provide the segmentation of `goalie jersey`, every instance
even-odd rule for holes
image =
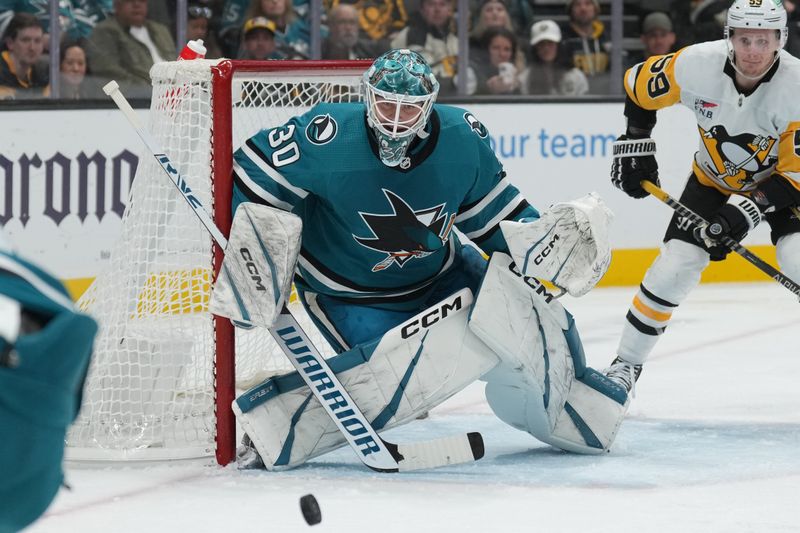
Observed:
[[[499,227],[500,221],[539,217],[537,213],[508,180],[490,145],[486,128],[469,112],[450,106],[435,105],[427,127],[428,137],[409,148],[408,157],[397,167],[384,166],[377,154],[377,142],[367,123],[362,103],[322,104],[276,128],[263,130],[246,141],[234,155],[233,211],[242,202],[255,202],[294,212],[303,220],[302,244],[295,280],[300,289],[355,300],[361,303],[399,309],[425,293],[432,282],[456,262],[461,245],[454,226],[488,253],[508,250]]]
[[[689,46],[673,54],[652,57],[628,70],[624,82],[628,98],[642,110],[654,111],[680,102],[694,113],[700,137],[699,149],[693,163],[694,172],[702,184],[714,187],[724,193],[746,193],[754,189],[758,183],[776,172],[800,191],[800,108],[797,103],[797,95],[800,90],[800,60],[781,49],[779,59],[751,91],[740,93],[734,85],[735,71],[728,60],[726,42],[722,40]]]

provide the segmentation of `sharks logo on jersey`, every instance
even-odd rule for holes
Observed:
[[[486,128],[472,113],[466,112],[463,116],[464,119],[470,127],[472,131],[482,138],[486,138],[488,134],[488,130]]]
[[[315,116],[309,123],[305,130],[306,137],[312,144],[319,145],[323,145],[334,139],[338,131],[338,123],[328,114]]]
[[[404,264],[413,259],[427,256],[443,247],[447,241],[455,219],[455,213],[451,214],[444,212],[445,204],[419,210],[415,210],[398,195],[386,189],[382,189],[391,209],[391,213],[370,213],[358,212],[375,237],[366,237],[352,236],[358,243],[373,250],[386,253],[386,257],[372,267],[373,272],[381,271],[396,263],[401,269]]]
[[[735,190],[741,189],[754,183],[754,175],[766,170],[775,164],[777,157],[769,154],[777,140],[771,137],[746,133],[735,135],[730,135],[723,125],[716,125],[706,130],[698,126],[703,144],[715,168],[711,168],[707,163],[703,169],[718,180],[723,181],[730,189]]]

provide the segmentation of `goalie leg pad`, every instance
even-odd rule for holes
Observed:
[[[624,392],[601,374],[586,366],[582,345],[572,316],[542,287],[515,272],[510,257],[495,253],[492,258],[470,317],[470,329],[498,354],[502,363],[485,376],[487,401],[501,420],[532,435],[542,441],[568,451],[593,454],[609,450],[625,412],[628,399]]]
[[[375,341],[363,344],[329,359],[328,363],[352,398],[376,430],[387,429],[413,420],[420,414],[434,407],[482,376],[497,364],[497,357],[467,328],[467,315],[473,299],[470,289],[463,289],[391,330]],[[257,449],[267,469],[276,470],[294,467],[345,444],[343,436],[297,373],[293,372],[268,380],[240,396],[232,405],[237,418]],[[347,418],[347,410],[334,395],[327,398],[341,421]],[[318,374],[315,381],[319,390],[325,391],[325,375]],[[347,426],[352,435],[358,436],[360,428]]]

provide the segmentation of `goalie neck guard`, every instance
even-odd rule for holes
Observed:
[[[439,84],[426,61],[420,54],[406,49],[398,49],[389,51],[377,58],[363,76],[364,98],[368,123],[377,138],[380,158],[385,165],[392,167],[401,165],[408,160],[406,154],[413,139],[417,136],[424,139],[427,135],[424,129],[428,122],[439,90]]]

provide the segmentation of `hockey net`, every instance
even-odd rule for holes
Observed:
[[[236,431],[230,404],[236,393],[292,367],[265,330],[234,330],[228,320],[212,317],[207,308],[211,283],[223,255],[151,155],[144,152],[133,183],[118,242],[114,245],[108,265],[78,302],[80,307],[98,320],[100,327],[84,392],[82,411],[67,437],[67,457],[76,460],[154,460],[215,456],[221,465],[232,461],[235,451]],[[288,61],[259,62],[198,60],[162,63],[152,68],[153,91],[148,128],[225,234],[230,226],[231,152],[260,129],[279,125],[321,101],[347,102],[360,100],[360,75],[367,66],[364,62]],[[312,325],[295,298],[289,305],[324,355],[332,353]]]

